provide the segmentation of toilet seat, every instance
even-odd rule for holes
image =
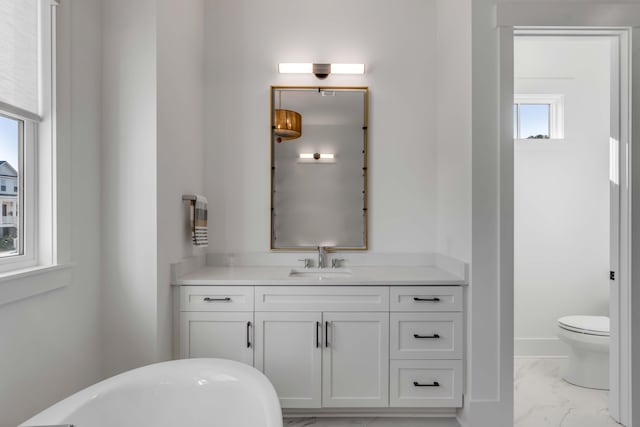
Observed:
[[[590,316],[578,315],[576,316],[566,316],[558,319],[558,326],[563,329],[574,332],[588,335],[601,336],[610,336],[609,321],[609,317],[605,316]]]

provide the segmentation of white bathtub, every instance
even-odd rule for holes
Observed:
[[[78,427],[282,427],[282,416],[278,398],[272,385],[262,373],[247,365],[223,359],[186,359],[155,364],[132,370],[97,383],[59,402],[23,423],[20,427],[71,424]]]

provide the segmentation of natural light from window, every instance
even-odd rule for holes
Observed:
[[[58,2],[49,0],[0,0],[0,279],[25,272],[30,269],[53,266],[56,261],[56,179],[54,174],[56,162],[55,139],[55,94],[54,73],[56,69],[55,56],[55,15]]]
[[[550,139],[550,104],[514,104],[514,139]]]
[[[0,257],[12,256],[21,254],[21,240],[19,203],[20,199],[19,191],[20,187],[20,159],[21,137],[23,133],[23,121],[0,115],[0,204],[1,208],[0,217]]]
[[[515,94],[513,108],[513,136],[514,140],[524,140],[529,141],[557,139],[564,139],[564,94]]]

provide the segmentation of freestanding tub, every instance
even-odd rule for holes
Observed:
[[[132,370],[97,383],[57,403],[23,423],[20,427],[72,424],[76,427],[276,427],[282,427],[282,416],[279,401],[273,386],[261,372],[245,364],[223,359],[186,359],[155,364]]]

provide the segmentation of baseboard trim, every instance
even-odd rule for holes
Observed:
[[[465,407],[460,410],[456,419],[461,427],[513,427],[513,401],[505,402],[497,400],[469,400],[467,403],[465,400]]]
[[[520,338],[516,337],[514,340],[514,356],[519,357],[545,358],[556,357],[568,357],[568,350],[566,344],[561,341],[557,338]]]
[[[456,415],[456,408],[354,408],[330,408],[308,409],[283,409],[283,417],[286,418],[312,417],[316,418],[325,417],[333,417],[348,418],[357,417],[361,418],[374,417],[397,418],[454,418]]]

